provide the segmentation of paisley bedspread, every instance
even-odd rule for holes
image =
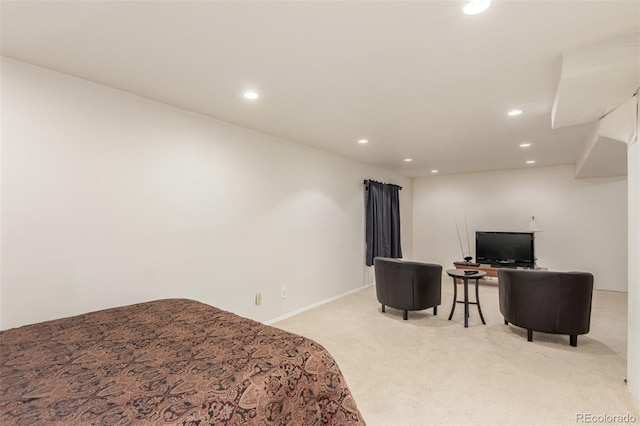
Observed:
[[[61,424],[78,425],[92,424],[111,425],[145,424],[214,425],[365,425],[362,417],[335,360],[324,348],[312,340],[232,314],[196,301],[181,299],[167,299],[89,313],[8,330],[0,332],[0,424],[23,425]]]

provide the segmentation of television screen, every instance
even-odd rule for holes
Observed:
[[[484,231],[476,231],[476,262],[480,263],[491,264],[492,266],[533,267],[535,258],[534,253],[534,234],[531,232],[506,232]]]

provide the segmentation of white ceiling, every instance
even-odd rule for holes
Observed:
[[[640,1],[497,1],[482,15],[466,16],[461,13],[463,1],[193,1],[64,1],[1,1],[1,55],[70,74],[213,117],[410,176],[425,176],[437,168],[442,174],[530,167],[524,161],[534,158],[536,166],[575,164],[586,142],[591,141],[598,125],[589,123],[551,129],[551,111],[560,77],[563,53],[640,32]],[[259,101],[247,102],[241,93],[251,87],[261,94]],[[514,107],[525,111],[520,117],[509,117],[505,114]],[[525,141],[533,145],[526,150],[517,146]],[[357,144],[359,138],[368,138],[368,145]]]

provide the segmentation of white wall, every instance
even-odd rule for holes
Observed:
[[[462,258],[454,221],[454,213],[458,219],[465,249],[464,216],[467,218],[471,251],[475,255],[475,230],[524,231],[534,215],[544,231],[536,234],[535,248],[539,266],[561,271],[574,270],[587,271],[594,274],[596,288],[627,291],[627,182],[625,177],[616,178],[574,179],[574,166],[561,166],[480,173],[426,177],[414,180],[414,257],[420,260],[438,262],[446,268]]]
[[[412,180],[304,146],[208,118],[59,73],[4,58],[2,64],[2,98],[1,311],[1,329],[119,305],[167,297],[189,297],[252,318],[264,321],[364,286],[369,279],[364,262],[364,178],[401,184],[403,247],[407,257],[412,257]],[[288,299],[280,300],[280,286],[288,286]],[[262,292],[262,307],[253,305],[256,292]]]
[[[628,385],[636,405],[640,410],[640,268],[639,263],[640,253],[640,145],[637,140],[628,146],[628,176],[629,182],[628,187],[629,209],[629,245],[628,249],[629,269],[628,310],[628,336],[627,373]],[[640,116],[637,117],[638,131],[636,135],[640,135]]]

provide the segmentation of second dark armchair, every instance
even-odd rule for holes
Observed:
[[[403,310],[403,319],[407,320],[409,310],[422,310],[434,307],[434,315],[437,315],[437,306],[441,304],[441,291],[442,269],[441,265],[377,257],[374,262],[377,300],[382,304],[382,312],[385,312],[385,306]]]
[[[532,341],[533,331],[570,335],[570,346],[577,346],[577,335],[589,333],[594,278],[592,274],[584,272],[561,272],[530,270],[500,269],[498,273],[499,281],[499,298],[500,310],[505,320],[505,324],[511,323],[517,326],[527,329],[528,340]]]

